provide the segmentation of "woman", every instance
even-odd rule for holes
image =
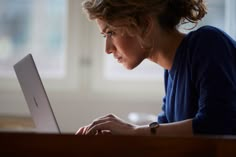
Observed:
[[[165,96],[163,100],[163,112],[158,115],[158,121],[146,126],[138,126],[131,124],[125,122],[113,115],[109,115],[96,119],[90,125],[80,128],[76,133],[80,135],[114,134],[133,135],[153,135],[162,136],[177,135],[214,134],[236,134],[236,42],[230,37],[222,31],[214,27],[208,26],[201,27],[197,30],[187,34],[184,34],[178,31],[178,26],[184,23],[189,22],[195,24],[205,16],[206,12],[206,6],[202,0],[120,0],[86,0],[83,4],[84,9],[88,14],[90,19],[96,20],[99,28],[106,39],[106,53],[111,54],[122,64],[128,69],[132,69],[139,65],[144,59],[148,59],[153,62],[157,63],[165,69]]]

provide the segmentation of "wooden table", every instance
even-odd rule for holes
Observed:
[[[63,135],[52,134],[19,133],[2,133],[0,135],[0,156],[4,157],[7,156],[41,157],[55,156],[60,157],[64,156],[67,157],[81,156],[88,157],[122,157],[126,156],[135,157],[173,157],[171,156],[180,157],[186,156],[197,157],[236,157],[236,138],[224,136],[212,137],[207,136],[203,137],[164,137],[142,136],[77,136],[70,134],[61,134]]]

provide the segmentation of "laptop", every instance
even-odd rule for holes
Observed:
[[[27,104],[29,108],[31,115],[36,127],[35,130],[38,133],[61,133],[57,122],[51,106],[46,92],[34,61],[32,54],[28,54],[22,59],[14,65],[14,69],[19,83],[21,87],[23,93]]]

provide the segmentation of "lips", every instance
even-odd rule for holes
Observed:
[[[117,58],[117,60],[120,64],[122,61],[122,57],[118,57],[120,58]]]
[[[122,61],[122,57],[118,57],[116,58],[119,63],[123,62]]]
[[[114,58],[117,59],[118,62],[121,62],[122,61],[122,57],[117,55],[114,55]]]
[[[116,55],[114,55],[115,60],[116,59],[120,58],[120,56]]]

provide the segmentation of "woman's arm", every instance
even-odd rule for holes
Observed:
[[[189,136],[193,136],[192,121],[192,119],[187,119],[189,120],[185,120],[177,122],[162,124],[161,123],[157,129],[156,127],[156,136]],[[152,135],[149,126],[138,126],[137,128],[136,126],[135,133],[137,135]]]
[[[113,115],[108,115],[95,120],[94,122],[87,126],[83,127],[78,130],[76,134],[81,135],[94,135],[106,133],[116,135],[120,134],[121,135],[152,135],[150,129],[151,128],[147,125],[143,126],[139,126],[127,123],[117,117]],[[192,126],[192,119],[188,119],[183,121],[171,123],[164,124],[160,124],[156,131],[156,136],[191,136],[193,135]]]

